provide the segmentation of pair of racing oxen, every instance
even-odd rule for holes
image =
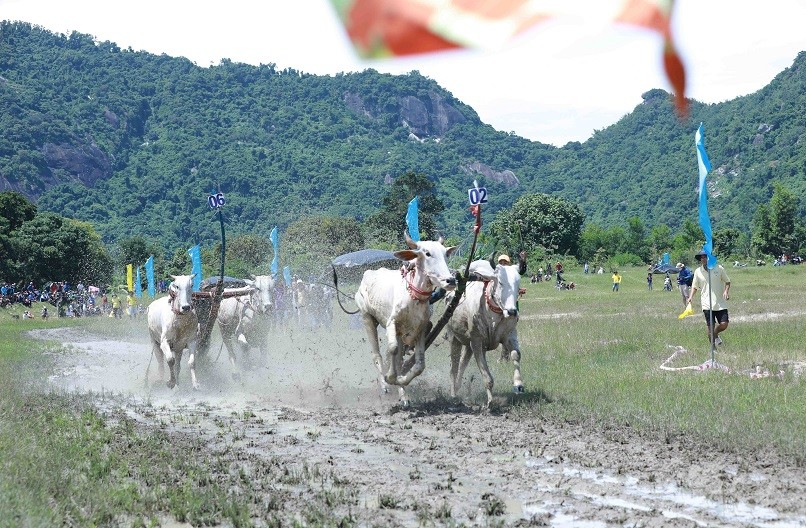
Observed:
[[[369,338],[374,363],[380,374],[379,384],[384,392],[390,384],[397,386],[401,403],[408,406],[407,385],[424,371],[426,339],[431,327],[432,308],[430,302],[434,289],[448,290],[445,300],[448,304],[456,293],[457,279],[448,267],[447,259],[456,248],[443,246],[443,240],[415,242],[405,233],[408,248],[393,255],[405,263],[398,271],[384,268],[365,271],[355,298]],[[503,346],[503,356],[514,363],[513,383],[515,392],[524,392],[519,368],[521,356],[517,332],[517,301],[520,288],[520,275],[517,266],[499,265],[494,268],[488,261],[478,260],[470,264],[470,274],[475,280],[468,282],[464,294],[446,327],[451,349],[451,395],[455,396],[460,387],[464,371],[473,356],[484,378],[488,405],[492,400],[493,379],[486,361],[486,352]],[[188,363],[194,388],[199,388],[195,370],[195,345],[198,321],[192,309],[192,275],[174,276],[168,296],[154,301],[148,308],[148,320],[153,352],[159,363],[160,379],[164,379],[164,359],[170,368],[169,389],[176,385],[182,351],[190,348]],[[270,276],[258,276],[247,282],[248,294],[222,299],[218,321],[233,363],[235,351],[228,339],[235,335],[241,351],[247,351],[251,341],[265,347],[268,336],[260,333],[269,329],[254,317],[269,308],[260,294],[271,291]],[[378,326],[385,328],[387,346],[385,358],[381,355],[378,336]]]

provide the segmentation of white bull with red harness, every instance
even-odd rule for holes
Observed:
[[[404,232],[405,240],[410,249],[396,252],[393,256],[408,263],[399,270],[380,269],[365,271],[355,298],[367,332],[375,363],[381,377],[380,382],[383,389],[386,383],[398,385],[401,402],[407,406],[408,400],[404,388],[425,369],[425,340],[428,332],[431,313],[429,299],[434,288],[455,289],[457,281],[448,267],[446,259],[453,253],[454,247],[445,248],[442,237],[436,241],[414,241]],[[378,324],[386,329],[387,347],[386,361],[381,357],[378,338]],[[414,348],[414,362],[410,369],[404,371],[403,362],[405,350]]]
[[[517,266],[499,265],[494,270],[487,260],[479,260],[470,264],[470,273],[482,280],[468,283],[464,294],[447,325],[448,337],[451,347],[451,395],[455,397],[461,385],[463,374],[472,354],[484,379],[487,392],[487,405],[492,401],[493,378],[486,361],[486,352],[495,349],[500,345],[514,364],[514,392],[524,392],[520,371],[520,361],[521,357],[517,331],[518,313],[517,304],[520,288],[520,275]],[[446,296],[446,303],[451,301],[453,294]]]
[[[169,287],[168,296],[159,298],[150,304],[147,311],[148,324],[153,353],[157,360],[160,380],[164,380],[164,363],[166,359],[171,375],[167,383],[168,388],[174,388],[178,381],[181,360],[184,349],[189,347],[190,351],[188,360],[193,388],[199,389],[195,369],[195,360],[198,329],[198,318],[192,307],[192,291],[194,275],[172,276],[173,281]]]

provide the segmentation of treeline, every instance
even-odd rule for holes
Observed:
[[[532,270],[560,258],[570,267],[574,260],[608,268],[655,263],[667,252],[673,260],[692,264],[692,256],[704,243],[701,227],[688,218],[677,232],[662,223],[649,228],[640,217],[629,218],[625,224],[605,227],[588,220],[577,203],[539,192],[520,196],[511,208],[490,214],[482,210],[483,225],[476,257],[485,259],[501,252],[527,252]],[[122,283],[122,271],[128,263],[140,267],[153,254],[156,277],[190,273],[189,247],[176,247],[167,253],[158,239],[136,236],[126,238],[107,248],[90,224],[38,211],[36,206],[19,193],[4,192],[0,194],[0,282],[22,283],[32,280],[37,284],[60,280],[105,285]],[[382,208],[362,222],[346,217],[311,215],[294,220],[280,235],[279,266],[289,266],[293,273],[314,280],[329,281],[329,262],[336,256],[365,248],[401,249],[409,197],[419,196],[419,225],[422,238],[434,239],[442,235],[437,219],[444,209],[431,180],[423,174],[407,173],[396,178],[382,201]],[[783,185],[777,185],[771,199],[757,208],[751,232],[730,228],[714,230],[714,253],[723,261],[796,255],[806,244],[806,223],[798,214],[798,198]],[[267,234],[228,235],[225,274],[237,277],[270,273],[273,250]],[[462,246],[464,250],[454,261],[457,268],[469,249],[474,218],[468,211],[460,221],[464,234],[448,237],[445,244]],[[221,242],[201,246],[204,277],[220,274]]]
[[[108,246],[135,237],[157,242],[163,252],[217,240],[219,231],[206,210],[206,194],[216,188],[227,194],[231,236],[266,233],[276,224],[284,231],[304,217],[348,218],[361,224],[384,209],[384,201],[396,176],[410,172],[427,174],[444,209],[434,218],[448,236],[462,237],[468,189],[475,178],[491,191],[490,213],[509,210],[521,195],[540,192],[578,204],[589,225],[629,227],[630,219],[640,218],[647,232],[664,225],[673,233],[685,232],[685,220],[696,216],[696,162],[693,134],[701,120],[705,124],[707,148],[714,166],[708,188],[715,230],[750,232],[755,211],[772,198],[775,182],[784,185],[799,201],[798,216],[806,214],[806,57],[804,53],[760,92],[721,104],[705,105],[692,100],[690,119],[680,122],[664,90],[649,90],[634,111],[584,142],[557,148],[498,131],[481,122],[475,111],[434,82],[414,72],[399,77],[370,71],[321,77],[271,64],[253,66],[224,60],[216,66],[200,67],[186,59],[138,52],[79,33],[56,34],[22,22],[0,22],[0,189],[15,189],[37,203],[37,210],[89,222]]]

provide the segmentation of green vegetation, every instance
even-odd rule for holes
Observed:
[[[210,246],[218,239],[217,227],[207,214],[206,194],[219,187],[226,195],[231,234],[266,235],[275,224],[283,231],[302,216],[342,217],[362,221],[380,213],[391,182],[408,173],[427,175],[445,209],[433,217],[442,234],[461,237],[466,211],[466,190],[476,178],[491,191],[490,213],[508,209],[522,194],[543,192],[578,205],[588,222],[604,227],[630,229],[629,219],[640,218],[646,231],[665,225],[674,233],[695,216],[697,171],[693,137],[699,122],[705,123],[707,149],[714,167],[709,184],[714,229],[748,231],[757,207],[770,199],[778,182],[798,198],[797,217],[806,213],[806,126],[803,121],[806,52],[761,91],[726,103],[707,105],[693,101],[689,120],[679,121],[664,90],[649,90],[634,111],[582,143],[573,142],[560,149],[494,130],[480,121],[476,113],[433,81],[414,72],[400,77],[371,71],[322,77],[268,65],[252,66],[225,60],[213,67],[199,67],[185,59],[137,52],[78,33],[58,35],[24,23],[1,22],[0,31],[0,163],[0,182],[35,199],[41,212],[49,211],[91,223],[108,245],[139,235],[165,249],[165,258],[198,242]]]

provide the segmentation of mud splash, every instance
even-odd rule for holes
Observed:
[[[419,525],[424,511],[444,520],[475,525],[614,526],[806,526],[806,476],[800,467],[781,466],[761,453],[754,461],[667,439],[650,440],[621,425],[608,429],[516,412],[505,400],[491,413],[476,405],[449,400],[442,394],[448,378],[447,366],[433,363],[412,389],[413,406],[409,409],[396,408],[396,394],[382,394],[378,389],[375,370],[359,334],[293,333],[277,338],[271,365],[254,356],[244,369],[233,370],[225,354],[200,371],[201,391],[191,391],[185,364],[179,387],[171,392],[157,377],[155,364],[146,373],[151,354],[144,334],[129,342],[112,341],[75,328],[39,332],[38,337],[63,342],[61,349],[53,352],[54,368],[49,380],[54,387],[91,394],[100,407],[121,409],[139,422],[175,433],[197,435],[244,467],[258,460],[278,460],[326,469],[355,491],[355,515],[360,525]],[[289,483],[291,508],[305,509],[305,495]],[[478,379],[466,389],[483,395]],[[525,399],[537,400],[541,396],[527,393]]]

